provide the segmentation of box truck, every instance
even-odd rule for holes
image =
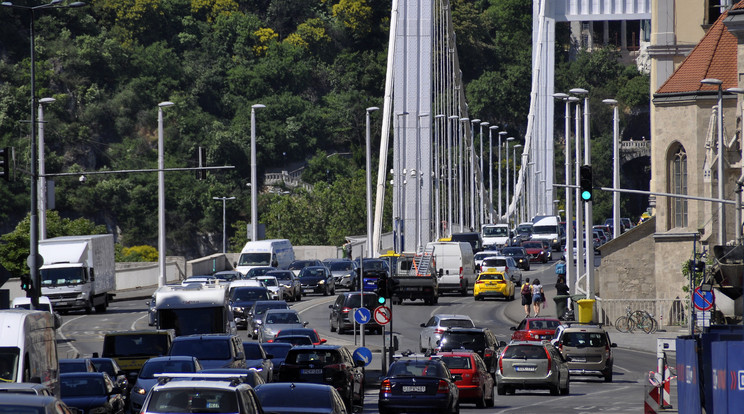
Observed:
[[[115,265],[113,235],[109,234],[100,235],[66,236],[47,239],[39,241],[39,252],[43,263],[40,269],[41,285],[41,294],[48,297],[56,310],[62,313],[72,310],[84,310],[89,314],[94,307],[97,312],[105,312],[115,287]]]
[[[271,239],[269,240],[251,241],[247,242],[241,252],[238,262],[234,263],[234,268],[245,276],[251,268],[258,267],[268,266],[280,269],[286,269],[295,259],[293,247],[290,241],[286,239]]]

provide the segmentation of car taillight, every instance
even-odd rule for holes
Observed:
[[[382,381],[380,388],[380,392],[383,393],[391,393],[392,391],[390,380],[386,379],[387,380]]]
[[[476,385],[480,384],[480,377],[476,375],[467,374],[463,374],[463,378],[471,378],[470,380],[472,384]]]
[[[609,344],[606,344],[605,347],[605,358],[608,359],[609,359],[611,351]]]
[[[449,394],[450,390],[449,391],[449,386],[447,382],[443,380],[440,380],[439,383],[437,391],[437,394]]]
[[[348,307],[345,307],[341,309],[341,312],[344,313],[348,313],[352,311],[352,308]]]
[[[435,335],[436,334],[440,334],[442,333],[447,329],[442,328],[438,328],[434,330]]]
[[[545,347],[544,350],[546,354],[548,361],[548,371],[550,371],[552,366],[552,360],[551,356],[549,352]]]
[[[478,280],[477,279],[476,284],[484,284],[485,282],[481,280]]]
[[[503,353],[501,357],[500,356],[498,363],[499,361],[499,371],[502,372],[503,372],[503,365],[502,361],[503,357]]]
[[[460,267],[459,270],[459,275],[462,280],[463,274],[463,267]]]
[[[484,353],[484,357],[489,358],[494,356],[494,354],[493,350],[489,349],[486,349]]]

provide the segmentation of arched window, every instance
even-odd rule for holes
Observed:
[[[670,162],[670,192],[674,194],[687,194],[687,156],[683,147],[680,145],[676,152],[673,151]],[[670,203],[670,212],[669,216],[671,220],[671,227],[687,227],[688,220],[687,219],[688,211],[687,200],[680,198],[671,198]]]

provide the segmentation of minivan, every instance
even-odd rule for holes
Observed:
[[[437,268],[438,284],[439,292],[452,291],[458,292],[463,296],[467,295],[468,288],[474,285],[476,279],[474,260],[474,255],[470,243],[464,242],[431,242],[427,244],[427,249],[433,249],[432,255],[436,263]]]
[[[268,266],[280,269],[287,269],[290,263],[294,261],[295,257],[293,247],[290,241],[286,239],[268,239],[270,240],[251,241],[247,242],[241,252],[238,262],[234,263],[235,269],[245,275],[250,268],[261,266]]]
[[[539,219],[532,225],[532,240],[549,240],[552,250],[557,251],[561,251],[563,243],[565,245],[565,236],[561,237],[562,233],[559,223],[558,217],[552,216]]]

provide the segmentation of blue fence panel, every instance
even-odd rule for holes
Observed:
[[[712,399],[712,405],[719,413],[728,413],[728,385],[730,381],[727,381],[728,377],[728,342],[711,342],[711,377]]]
[[[698,360],[696,352],[696,340],[678,337],[676,341],[676,358],[677,378],[678,400],[679,414],[701,414],[700,387],[698,373]]]
[[[713,346],[715,342],[741,343],[744,339],[744,327],[741,325],[714,325],[709,328],[707,332],[701,335],[699,341],[699,363],[698,378],[702,386],[703,394],[700,398],[707,413],[724,413],[728,411],[714,406],[712,368]],[[733,358],[729,358],[727,362],[731,363]],[[719,349],[723,352],[724,348]]]
[[[740,410],[744,407],[744,359],[740,356],[744,355],[744,343],[740,342],[727,342],[728,366],[728,397],[727,402],[730,410],[726,412],[733,412]]]

